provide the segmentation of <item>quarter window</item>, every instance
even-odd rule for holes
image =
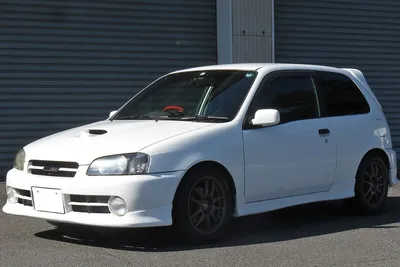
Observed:
[[[315,83],[321,96],[324,100],[325,106],[325,110],[324,115],[329,117],[334,116],[338,116],[362,114],[369,113],[370,109],[369,105],[365,98],[355,83],[347,76],[337,73],[323,73],[315,77]]]
[[[300,120],[311,119],[319,117],[319,110],[314,86],[311,77],[306,75],[297,75],[289,76],[284,75],[276,78],[262,86],[255,97],[254,104],[251,109],[252,114],[259,109],[277,109],[280,113],[281,123],[285,123]]]

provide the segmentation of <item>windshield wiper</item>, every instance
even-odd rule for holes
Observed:
[[[180,117],[159,116],[157,116],[146,114],[137,114],[133,115],[125,116],[113,119],[114,120],[137,120],[141,119],[160,120],[180,120],[185,121],[212,122],[224,122],[229,121],[228,117],[209,116],[201,115],[194,116]]]
[[[115,118],[112,120],[127,120],[144,119],[156,119],[154,120],[168,118],[167,116],[154,116],[146,114],[134,114],[136,115],[132,115],[120,117]]]
[[[224,122],[229,121],[229,119],[228,117],[212,116],[200,115],[195,116],[183,117],[182,116],[181,120],[194,121],[202,121],[219,122]]]

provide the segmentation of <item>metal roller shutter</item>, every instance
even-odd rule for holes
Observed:
[[[143,0],[139,1],[107,0],[38,1],[22,0],[0,1],[0,101],[0,180],[4,177],[5,171],[11,167],[15,153],[24,145],[39,138],[64,129],[106,118],[109,112],[117,108],[152,80],[167,72],[182,68],[216,63],[216,7],[215,0]]]
[[[389,122],[395,147],[398,154],[400,153],[400,44],[400,2],[383,0],[378,1],[370,0],[285,0],[275,0],[275,36],[276,62],[305,63],[357,68],[363,71],[374,92],[381,103]]]

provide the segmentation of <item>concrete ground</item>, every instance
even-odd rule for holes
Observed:
[[[181,246],[172,239],[169,228],[130,230],[100,234],[86,233],[78,233],[64,234],[41,220],[7,215],[0,211],[0,266],[8,267],[19,266],[191,266],[307,266],[386,266],[400,266],[400,190],[398,186],[390,190],[390,195],[386,211],[381,215],[370,217],[358,217],[346,213],[339,202],[319,203],[290,208],[276,212],[236,219],[230,228],[224,240],[217,244],[206,246]],[[5,184],[0,182],[0,205],[3,206],[5,201]]]

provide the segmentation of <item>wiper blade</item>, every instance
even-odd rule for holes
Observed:
[[[196,116],[178,117],[161,116],[157,116],[146,114],[135,114],[133,115],[132,115],[114,118],[113,120],[137,120],[141,119],[162,120],[173,120],[194,121],[201,121],[220,122],[224,122],[229,121],[229,117],[208,116],[200,115]]]
[[[154,116],[146,114],[134,114],[136,115],[132,115],[120,117],[115,118],[112,120],[127,120],[144,119],[160,119],[167,118],[167,116]]]
[[[227,117],[214,116],[210,116],[198,115],[199,116],[182,117],[181,120],[194,121],[205,121],[220,122],[224,122],[229,121],[229,118]]]

